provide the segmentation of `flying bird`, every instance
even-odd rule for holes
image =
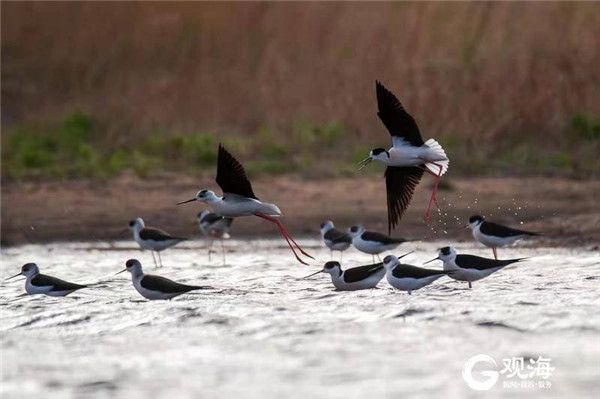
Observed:
[[[392,147],[388,150],[381,148],[376,148],[370,151],[369,156],[360,162],[360,170],[374,160],[381,162],[387,166],[385,173],[387,197],[388,217],[388,234],[394,229],[404,214],[412,199],[415,189],[425,172],[435,177],[435,182],[425,215],[425,221],[429,220],[431,206],[434,201],[438,207],[436,195],[441,177],[447,172],[449,160],[440,144],[434,138],[424,142],[416,122],[413,118],[404,108],[395,95],[385,88],[380,82],[376,80],[376,92],[378,107],[378,115],[392,137]]]
[[[250,182],[243,167],[220,143],[219,145],[216,182],[223,192],[223,197],[218,197],[212,190],[200,190],[194,198],[178,203],[179,205],[195,201],[206,203],[212,212],[220,216],[232,218],[247,216],[256,216],[277,225],[281,233],[298,261],[303,264],[308,265],[305,261],[300,258],[294,248],[298,249],[300,253],[309,258],[314,259],[299,246],[287,231],[281,222],[277,219],[282,213],[276,205],[261,202],[254,193]]]

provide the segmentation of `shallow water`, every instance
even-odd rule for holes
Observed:
[[[600,254],[584,249],[528,248],[516,247],[499,251],[501,258],[531,256],[529,261],[503,270],[467,289],[465,284],[444,278],[410,296],[393,289],[383,279],[378,289],[354,292],[335,292],[326,274],[307,280],[297,279],[323,266],[321,261],[308,268],[297,264],[279,240],[229,241],[226,267],[217,253],[209,264],[203,242],[199,241],[163,252],[164,269],[155,270],[149,252],[142,253],[126,242],[111,246],[99,243],[32,245],[2,249],[2,278],[15,274],[23,263],[36,261],[43,272],[76,282],[102,282],[96,286],[62,298],[24,295],[23,281],[2,282],[0,302],[1,313],[2,398],[70,397],[97,398],[285,397],[292,398],[319,397],[352,398],[381,397],[478,397],[482,394],[469,388],[462,377],[462,367],[472,355],[488,354],[502,366],[502,358],[551,358],[550,388],[505,387],[499,381],[485,397],[592,397],[600,379]],[[146,271],[182,281],[213,286],[214,290],[181,296],[171,301],[145,301],[133,288],[128,274],[113,276],[131,256],[141,260]],[[416,266],[436,256],[435,249],[443,243],[408,243],[397,252],[417,251],[404,260]],[[345,268],[370,263],[371,257],[349,249],[345,254]],[[315,240],[300,241],[320,261],[329,260],[330,253]],[[490,257],[492,251],[469,244],[456,245],[457,250]]]

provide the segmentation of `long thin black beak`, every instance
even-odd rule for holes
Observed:
[[[358,163],[359,168],[358,171],[360,171],[366,167],[372,160],[373,159],[369,156]]]
[[[401,259],[406,256],[410,254],[414,253],[414,251],[411,251],[398,257],[398,259]]]
[[[9,280],[22,275],[23,274],[19,273],[15,275],[7,278],[6,277],[5,281]]]
[[[121,271],[115,274],[116,275],[120,274],[128,270],[126,269],[128,268],[124,269]]]
[[[423,265],[427,264],[436,260],[438,260],[441,258],[437,257],[433,259],[424,263],[423,264]]]
[[[196,198],[192,198],[194,199],[191,199],[177,203],[177,205],[180,205],[191,202],[196,201]]]
[[[127,228],[125,228],[125,229],[119,232],[117,236],[117,237],[121,237],[122,236],[130,230]]]
[[[305,279],[311,277],[315,275],[323,272],[325,270],[320,270],[316,272],[307,276],[306,276],[301,279]]]

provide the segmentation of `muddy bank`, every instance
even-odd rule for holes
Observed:
[[[204,208],[199,203],[176,207],[176,202],[193,197],[199,188],[218,189],[210,177],[198,178],[167,175],[145,180],[126,175],[107,182],[10,183],[2,185],[2,245],[67,240],[112,240],[129,220],[137,216],[144,218],[148,225],[159,226],[175,234],[197,237],[199,233],[195,224],[195,214]],[[511,225],[544,233],[544,237],[532,244],[557,245],[597,245],[600,241],[600,213],[596,199],[600,196],[600,180],[580,181],[557,178],[474,178],[447,180],[448,185],[440,194],[441,213],[434,213],[430,223],[423,223],[423,217],[432,182],[425,180],[417,189],[411,206],[394,234],[410,238],[462,240],[469,238],[469,231],[457,228],[472,214],[479,213]],[[320,222],[328,218],[344,229],[354,223],[364,223],[371,229],[386,231],[387,222],[384,181],[370,175],[362,178],[309,181],[288,177],[255,179],[254,190],[261,199],[279,204],[284,213],[283,221],[290,231],[298,235],[317,234]],[[236,221],[231,233],[236,236],[277,234],[274,226],[254,218],[243,218]]]

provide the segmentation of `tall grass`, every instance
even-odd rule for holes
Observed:
[[[600,3],[553,2],[549,3],[197,3],[127,2],[3,3],[2,8],[2,130],[9,131],[21,126],[53,124],[75,108],[94,116],[94,145],[102,149],[135,148],[140,141],[157,132],[212,132],[220,140],[228,137],[232,143],[251,143],[268,131],[266,141],[280,147],[279,152],[269,149],[257,169],[311,170],[333,154],[327,143],[340,147],[344,159],[353,160],[364,148],[388,145],[387,134],[375,114],[374,79],[379,79],[395,93],[417,120],[425,137],[434,136],[453,150],[460,171],[467,173],[485,169],[489,158],[508,169],[525,165],[531,170],[550,167],[598,171],[598,137],[592,132],[600,114]],[[460,160],[475,153],[481,160],[470,165]]]

